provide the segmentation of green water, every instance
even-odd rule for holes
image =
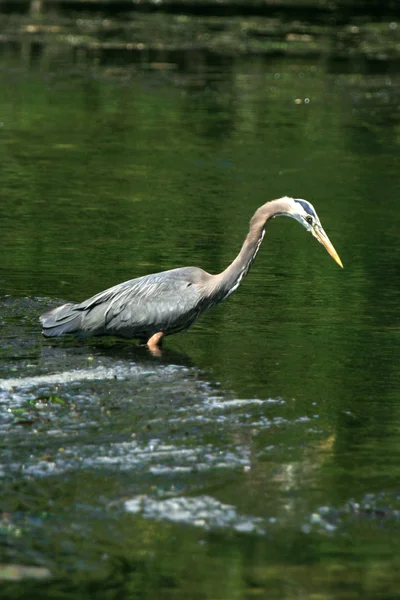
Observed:
[[[394,599],[399,596],[400,536],[400,398],[398,288],[400,253],[399,169],[400,149],[399,77],[382,72],[371,75],[331,73],[328,62],[228,58],[222,61],[191,63],[174,71],[147,67],[135,71],[88,66],[84,71],[58,57],[53,64],[25,66],[10,52],[0,61],[0,129],[1,217],[0,318],[3,342],[0,350],[1,404],[2,414],[0,563],[48,568],[49,580],[3,581],[2,597],[219,599],[282,598]],[[255,264],[236,294],[202,317],[190,331],[168,338],[160,359],[127,342],[43,341],[37,319],[38,314],[64,300],[80,300],[126,279],[177,266],[197,265],[215,274],[225,268],[238,252],[255,208],[283,194],[311,200],[345,265],[342,271],[312,237],[292,219],[272,221]],[[91,371],[99,374],[90,379],[64,379],[62,373]]]

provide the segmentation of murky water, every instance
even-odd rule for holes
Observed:
[[[26,67],[10,51],[0,62],[1,245],[0,284],[0,389],[1,563],[16,566],[0,569],[4,581],[2,597],[94,598],[356,598],[391,599],[399,596],[400,455],[399,446],[400,406],[398,283],[400,211],[398,76],[382,74],[331,73],[328,61],[236,59],[191,63],[174,71],[147,64],[130,69],[78,68],[59,57]],[[346,267],[341,271],[319,244],[294,221],[278,218],[271,223],[252,271],[234,296],[207,314],[188,332],[168,338],[161,358],[127,341],[43,341],[37,315],[64,300],[80,300],[125,279],[176,266],[198,265],[213,273],[222,270],[238,252],[253,211],[265,201],[286,194],[311,200]]]

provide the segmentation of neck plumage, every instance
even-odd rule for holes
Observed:
[[[238,287],[250,269],[263,240],[265,233],[265,226],[268,220],[275,216],[282,214],[290,214],[291,210],[290,203],[292,199],[286,197],[266,203],[256,211],[251,220],[249,230],[239,253],[232,263],[222,272],[214,277],[212,293],[217,302],[223,300],[232,294]]]

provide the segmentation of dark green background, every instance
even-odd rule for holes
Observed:
[[[148,386],[136,380],[38,388],[32,383],[16,413],[12,389],[1,397],[3,415],[1,563],[48,566],[53,577],[50,583],[4,583],[4,598],[39,593],[48,598],[309,598],[368,598],[380,600],[398,597],[399,581],[399,309],[399,78],[383,62],[378,72],[333,72],[327,60],[230,56],[173,69],[146,63],[134,71],[89,65],[84,70],[58,56],[55,62],[32,61],[29,68],[10,47],[0,62],[0,120],[1,318],[4,342],[0,352],[2,377],[28,377],[88,365],[88,358],[111,366],[134,363],[157,373]],[[275,219],[270,226],[252,271],[234,296],[204,316],[190,331],[167,339],[165,355],[158,361],[126,343],[78,344],[69,341],[50,344],[40,337],[38,313],[63,300],[81,300],[122,280],[177,266],[198,265],[213,273],[223,270],[240,248],[252,213],[262,203],[285,194],[312,201],[345,266],[341,271],[318,243],[291,219]],[[122,502],[139,493],[155,498],[208,495],[236,507],[238,513],[267,520],[266,533],[236,533],[232,527],[204,529],[125,514]],[[154,475],[144,464],[108,470],[94,461],[132,438],[145,445],[153,438],[199,453],[204,463],[211,449],[241,451],[247,458],[246,468],[231,466],[179,474],[179,459],[171,457],[167,476]],[[218,421],[206,403],[216,394],[219,399],[275,399],[282,403],[226,408]],[[83,458],[79,468],[67,468],[60,456],[66,450],[79,455],[81,445]],[[60,467],[53,476],[34,470],[45,455]],[[171,364],[191,366],[185,375],[166,380]],[[317,522],[323,506],[329,513],[329,525]]]

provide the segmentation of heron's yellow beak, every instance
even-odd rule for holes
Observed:
[[[311,230],[314,237],[325,247],[327,251],[331,256],[337,263],[337,264],[343,268],[342,262],[333,245],[325,232],[320,226],[314,225]]]

